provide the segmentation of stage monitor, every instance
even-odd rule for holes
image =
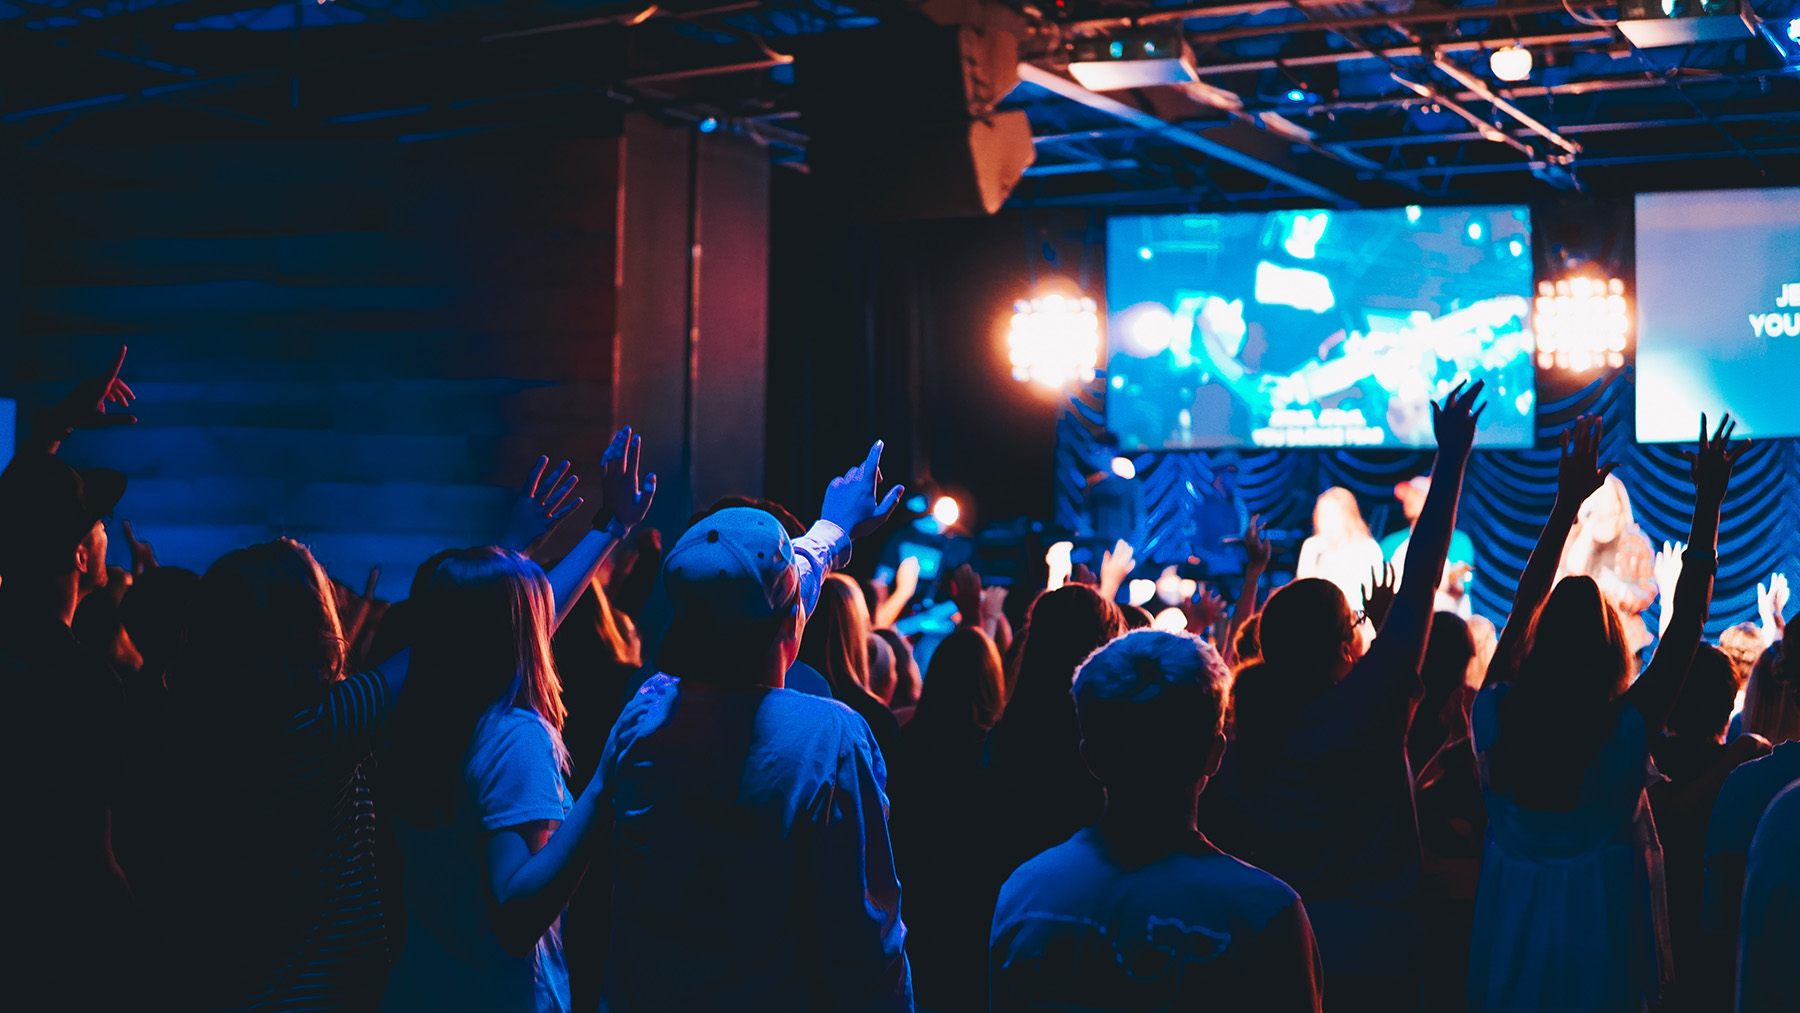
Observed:
[[[1728,409],[1739,422],[1739,436],[1800,437],[1800,397],[1795,396],[1791,379],[1800,372],[1800,188],[1774,189],[1641,194],[1636,197],[1637,374],[1636,395],[1636,436],[1639,442],[1688,442],[1696,439],[1700,412],[1714,418]]]
[[[1535,370],[1528,316],[1533,279],[1529,212],[1522,206],[1410,207],[1375,210],[1121,216],[1109,220],[1107,260],[1108,335],[1107,424],[1126,449],[1249,447],[1414,447],[1434,445],[1430,403],[1461,381],[1485,380],[1487,405],[1476,440],[1481,447],[1529,447],[1535,436]]]

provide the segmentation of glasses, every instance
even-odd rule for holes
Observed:
[[[1353,610],[1353,628],[1359,627],[1370,620],[1368,614],[1365,610]]]

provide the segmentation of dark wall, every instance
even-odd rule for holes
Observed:
[[[521,145],[403,147],[389,143],[277,143],[41,149],[21,161],[23,278],[9,384],[29,410],[102,366],[120,342],[131,346],[125,374],[138,395],[139,425],[78,436],[66,446],[70,460],[121,468],[132,483],[120,510],[171,564],[203,568],[224,550],[284,534],[309,542],[334,575],[359,584],[369,565],[383,565],[382,592],[401,595],[418,561],[441,547],[492,541],[527,462],[540,453],[593,462],[610,434],[618,142],[595,140]]]
[[[1047,518],[1052,508],[1056,416],[1062,407],[1061,396],[1011,379],[1005,340],[1012,302],[1030,293],[1025,224],[1015,211],[992,217],[873,226],[848,226],[817,209],[806,177],[781,171],[775,179],[770,298],[769,490],[804,515],[816,510],[826,482],[861,457],[877,436],[888,443],[883,469],[892,480],[929,480],[956,492],[976,509],[975,524],[1026,514]],[[1037,254],[1040,281],[1048,269]]]

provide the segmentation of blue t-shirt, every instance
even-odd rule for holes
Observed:
[[[600,1010],[911,1011],[912,994],[897,880],[887,832],[886,768],[866,722],[841,702],[784,689],[717,690],[658,675],[647,681],[627,704],[612,732],[598,775],[614,790],[615,817],[611,946]]]
[[[407,933],[401,955],[389,978],[382,1006],[383,1011],[437,1010],[494,1013],[566,1013],[571,1008],[568,978],[560,941],[560,919],[543,935],[530,957],[515,957],[501,946],[492,927],[487,896],[486,840],[493,831],[544,820],[563,820],[572,802],[560,769],[560,755],[550,730],[534,711],[516,707],[489,713],[477,727],[463,762],[453,818],[446,824],[418,829],[402,815],[393,821],[403,859]]]
[[[1321,961],[1303,905],[1295,892],[1278,879],[1217,850],[1197,833],[1187,847],[1135,862],[1114,853],[1091,826],[1022,865],[1005,883],[995,910],[990,937],[991,1008],[994,1012],[1035,1010],[1144,1010],[1195,1009],[1287,1011],[1320,1009]]]

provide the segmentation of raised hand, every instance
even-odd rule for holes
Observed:
[[[1461,383],[1449,393],[1442,403],[1432,402],[1433,427],[1440,453],[1467,454],[1471,448],[1481,413],[1485,410],[1485,403],[1477,406],[1476,402],[1484,386],[1484,381],[1477,381],[1465,391]]]
[[[1198,633],[1223,622],[1228,612],[1228,603],[1212,587],[1203,585],[1198,590],[1197,596],[1191,600],[1185,601],[1179,606],[1187,620],[1187,629],[1191,632]]]
[[[980,606],[980,620],[983,627],[992,633],[1004,619],[1004,605],[1008,595],[1008,588],[1004,586],[992,586],[982,588]]]
[[[1379,632],[1397,596],[1397,575],[1392,563],[1384,563],[1380,570],[1372,570],[1370,583],[1363,589],[1363,612],[1374,629]]]
[[[1783,638],[1785,627],[1785,609],[1788,599],[1788,583],[1784,574],[1777,572],[1771,575],[1766,589],[1762,583],[1758,584],[1757,590],[1759,619],[1765,643],[1772,643]]]
[[[1660,596],[1666,601],[1671,599],[1678,583],[1681,571],[1681,554],[1686,548],[1685,543],[1665,541],[1661,549],[1656,554],[1653,566],[1653,576]]]
[[[835,524],[855,540],[866,536],[879,528],[897,506],[904,491],[904,486],[896,485],[878,500],[877,494],[881,476],[879,464],[885,442],[877,440],[863,463],[848,470],[843,476],[833,479],[826,490],[821,513],[823,518]]]
[[[1067,583],[1072,572],[1071,554],[1073,547],[1072,542],[1060,541],[1051,545],[1046,552],[1046,564],[1048,568],[1048,576],[1045,590],[1055,590]]]
[[[1113,549],[1103,553],[1100,569],[1100,583],[1099,588],[1101,595],[1109,600],[1115,599],[1119,590],[1131,573],[1135,565],[1134,550],[1125,540],[1119,539]]]
[[[148,570],[159,567],[152,545],[145,541],[140,541],[136,536],[130,520],[124,520],[122,524],[129,546],[132,565],[131,571],[134,576],[140,576]]]
[[[892,599],[908,603],[916,592],[921,568],[918,558],[914,556],[907,556],[896,568],[895,584],[891,595]]]
[[[114,362],[104,374],[82,380],[43,416],[53,429],[95,429],[136,423],[136,416],[128,414],[107,414],[106,407],[110,402],[126,407],[136,397],[127,384],[118,378],[128,349],[121,344]]]
[[[1570,510],[1577,510],[1583,502],[1603,485],[1616,466],[1612,463],[1599,465],[1599,451],[1604,422],[1598,415],[1584,415],[1578,419],[1573,427],[1562,433],[1558,477],[1558,501]]]
[[[948,578],[947,597],[957,605],[961,624],[968,626],[976,626],[981,622],[983,589],[980,577],[969,564],[963,564],[950,573]]]
[[[1085,563],[1076,563],[1072,568],[1068,581],[1070,583],[1088,586],[1097,590],[1099,586],[1099,579]]]
[[[601,460],[602,473],[600,481],[603,510],[610,512],[614,519],[628,528],[637,526],[648,512],[656,492],[656,475],[651,473],[639,478],[641,436],[634,433],[629,425],[615,434]]]
[[[571,463],[565,460],[546,476],[549,460],[541,455],[513,502],[506,524],[498,544],[502,548],[524,553],[585,501],[580,497],[570,497],[578,482],[578,477],[571,472]]]
[[[1264,535],[1260,515],[1252,515],[1249,525],[1243,535],[1243,541],[1248,557],[1247,570],[1259,573],[1265,571],[1272,558],[1272,545]]]
[[[1684,451],[1682,455],[1689,463],[1698,501],[1716,506],[1723,502],[1735,462],[1751,444],[1747,439],[1734,446],[1729,442],[1736,426],[1728,412],[1722,417],[1711,439],[1707,437],[1707,418],[1703,412],[1700,421],[1698,450],[1694,452]]]

